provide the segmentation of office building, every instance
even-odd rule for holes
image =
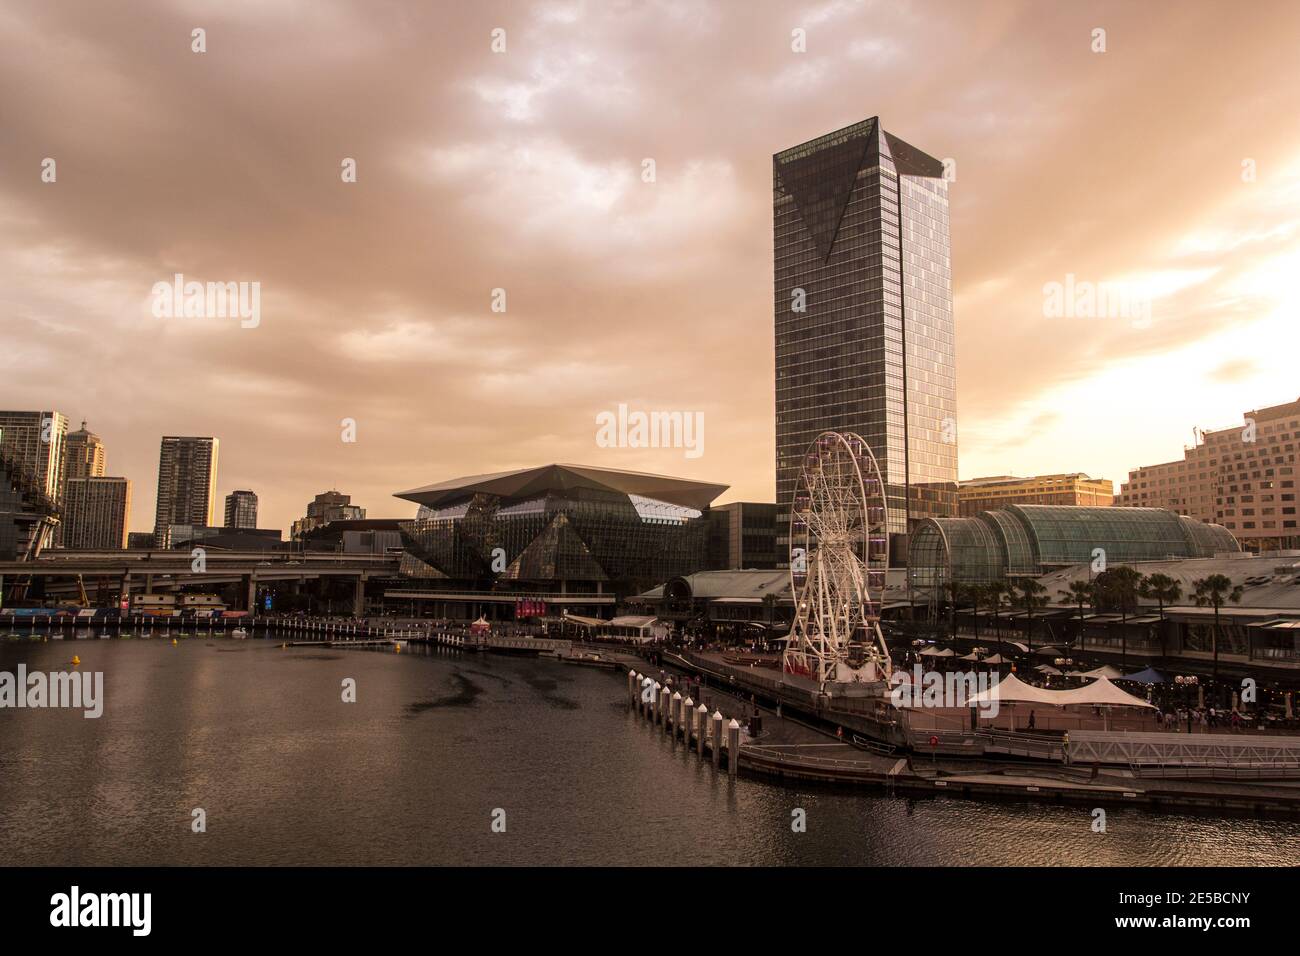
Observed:
[[[364,508],[351,504],[351,497],[334,489],[317,495],[312,502],[307,505],[305,517],[294,521],[291,527],[291,540],[298,541],[311,531],[335,521],[354,521],[364,519],[366,512]]]
[[[772,503],[734,502],[711,507],[708,514],[710,525],[710,569],[716,571],[747,569],[774,569],[778,567],[776,523],[776,505]]]
[[[981,512],[1013,504],[1103,507],[1111,505],[1114,499],[1112,482],[1105,479],[1092,479],[1080,473],[1036,476],[1027,478],[1004,476],[980,478],[961,482],[958,491],[961,517],[971,517]]]
[[[257,528],[258,497],[252,490],[236,490],[227,496],[225,500],[225,506],[224,527],[234,529],[253,529]]]
[[[87,423],[83,420],[79,430],[68,433],[65,440],[66,467],[65,472],[67,480],[82,478],[102,477],[106,475],[106,453],[104,444],[98,436],[87,429]]]
[[[957,461],[955,354],[947,184],[943,163],[882,129],[874,117],[781,152],[773,156],[776,389],[776,485],[778,553],[787,549],[789,511],[808,446],[823,430],[852,431],[862,436],[875,454],[884,482],[894,564],[906,560],[906,532],[922,518],[957,514]]]

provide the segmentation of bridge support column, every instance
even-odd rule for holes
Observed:
[[[130,598],[131,576],[130,572],[125,572],[121,578],[119,600],[119,608],[122,602],[126,603],[127,609],[129,612],[130,604]]]
[[[354,591],[352,617],[356,618],[360,618],[364,616],[365,610],[365,576],[361,575],[357,577],[354,586]]]
[[[257,611],[257,580],[255,575],[249,575],[247,578],[247,584],[245,608],[251,617],[256,615]]]

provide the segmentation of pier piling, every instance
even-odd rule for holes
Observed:
[[[711,721],[712,728],[711,733],[712,763],[716,770],[720,765],[721,748],[724,719],[720,711],[715,711]]]
[[[697,734],[697,749],[699,757],[703,760],[705,744],[706,728],[708,716],[708,708],[702,703],[697,706],[694,718],[695,730]]]
[[[740,726],[737,720],[732,719],[728,725],[728,741],[727,745],[728,753],[728,775],[734,777],[738,774],[740,744]]]

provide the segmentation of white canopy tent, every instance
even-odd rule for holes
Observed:
[[[1154,705],[1125,692],[1103,677],[1083,687],[1060,691],[1041,689],[1025,683],[1013,675],[1008,675],[991,688],[969,698],[968,703],[973,705],[995,701],[1002,702],[1029,702],[1051,706],[1083,705],[1088,706],[1128,706],[1154,709]]]

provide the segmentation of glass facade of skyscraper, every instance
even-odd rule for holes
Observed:
[[[778,554],[787,548],[789,507],[807,446],[825,429],[857,431],[872,447],[885,481],[890,532],[901,545],[909,528],[922,518],[956,514],[955,338],[952,307],[948,203],[943,164],[881,129],[878,118],[872,118],[774,155],[774,237]],[[896,546],[892,560],[902,561],[905,551]]]

